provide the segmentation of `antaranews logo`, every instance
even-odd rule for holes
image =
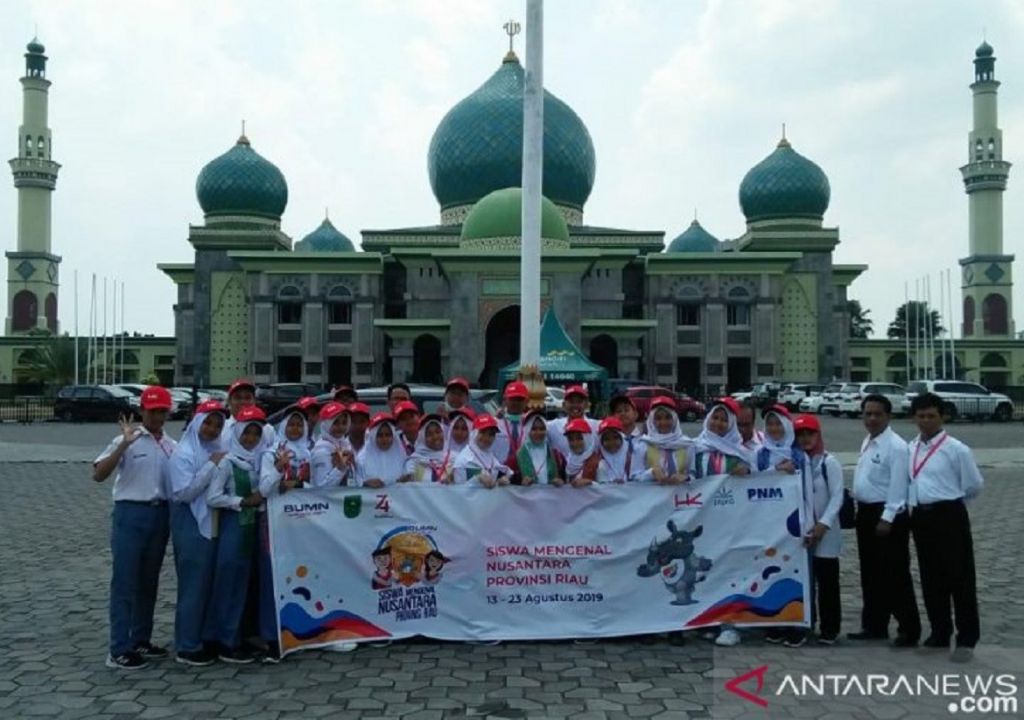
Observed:
[[[886,699],[938,697],[946,700],[946,708],[950,714],[1015,715],[1018,711],[1018,698],[1019,684],[1016,676],[1010,673],[994,674],[938,674],[842,673],[826,674],[786,673],[776,689],[767,691],[768,695],[816,698],[858,696]],[[763,665],[724,682],[725,690],[744,700],[763,708],[768,706],[768,700],[761,696],[768,683],[766,677],[769,666]]]

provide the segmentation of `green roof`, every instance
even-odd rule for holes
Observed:
[[[539,368],[547,382],[605,382],[607,378],[607,370],[589,360],[569,338],[553,310],[549,308],[543,318],[540,331],[540,351]],[[500,379],[504,384],[515,378],[521,364],[517,361],[500,370]]]
[[[288,189],[284,176],[276,166],[253,150],[244,134],[230,150],[208,163],[201,171],[196,182],[196,193],[198,201],[206,216],[230,215],[253,216],[279,220],[287,205]]]
[[[784,137],[779,143],[775,151],[751,169],[742,180],[739,191],[739,199],[742,210],[748,222],[767,219],[788,218],[801,218],[822,219],[830,200],[830,186],[826,175],[818,165],[795,151]]]
[[[522,237],[522,190],[517,187],[510,187],[492,192],[477,202],[469,212],[462,226],[461,240],[509,237]],[[542,197],[541,237],[569,242],[569,233],[566,223],[558,209],[550,200]]]
[[[294,250],[301,252],[350,252],[355,250],[353,243],[331,223],[329,219],[325,218],[319,227],[294,245]]]
[[[718,246],[719,241],[702,227],[695,218],[689,227],[672,241],[666,250],[668,252],[713,252]]]

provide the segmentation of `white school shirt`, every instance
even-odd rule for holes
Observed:
[[[209,486],[206,492],[206,501],[211,508],[224,509],[238,511],[242,509],[241,503],[244,498],[238,495],[235,486],[233,464],[227,455],[216,466]],[[252,491],[257,491],[256,474],[255,466],[249,473]]]
[[[820,522],[829,528],[814,549],[815,556],[825,558],[839,558],[842,547],[842,531],[839,525],[838,516],[843,500],[843,467],[833,455],[827,453],[817,465],[808,459],[807,470],[810,474],[812,496],[808,504],[813,513],[813,522]]]
[[[156,500],[168,500],[168,477],[169,459],[177,443],[165,431],[159,441],[144,428],[140,428],[141,435],[126,448],[117,465],[112,491],[114,501],[150,502]],[[94,465],[111,456],[123,440],[123,435],[117,435],[96,459]]]
[[[564,416],[555,419],[547,423],[548,437],[550,444],[563,455],[568,457],[569,453],[568,443],[564,433],[565,427],[569,420],[568,416]],[[586,444],[586,452],[588,453],[594,450],[596,446],[595,441],[599,425],[599,421],[585,416],[582,417],[590,424],[591,433],[584,436]]]
[[[864,439],[854,474],[853,487],[853,495],[858,502],[869,503],[885,503],[885,508],[881,516],[881,520],[891,523],[897,515],[905,509],[907,501],[909,474],[909,465],[906,442],[889,427],[874,437],[868,436]]]
[[[907,449],[910,468],[910,477],[908,501],[911,507],[943,501],[973,498],[979,493],[984,482],[970,449],[962,442],[942,431],[926,442],[921,440],[920,435],[910,442]],[[929,452],[937,446],[937,450],[926,460]]]

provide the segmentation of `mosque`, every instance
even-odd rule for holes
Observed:
[[[280,229],[289,196],[285,175],[244,136],[202,168],[195,185],[203,222],[187,228],[195,262],[157,265],[177,287],[174,337],[128,341],[137,378],[152,371],[178,385],[219,386],[243,374],[259,382],[374,385],[399,380],[430,383],[459,374],[486,388],[518,354],[523,68],[511,49],[490,77],[443,116],[427,150],[428,175],[440,214],[416,227],[362,230],[360,249],[328,219],[296,243]],[[696,221],[668,243],[662,230],[588,226],[584,211],[596,178],[596,150],[585,123],[567,104],[545,90],[541,297],[582,352],[614,377],[710,392],[776,380],[823,381],[835,378],[898,380],[906,362],[901,341],[848,339],[847,288],[868,267],[834,263],[840,231],[824,222],[831,198],[827,174],[785,137],[743,176],[737,191],[747,230],[739,238],[719,240]],[[969,161],[962,170],[970,205],[970,253],[963,265],[964,341],[957,344],[958,364],[967,375],[1003,359],[1003,384],[1024,384],[1024,343],[1013,340],[1011,255],[1003,254],[1001,206],[1009,170],[997,125],[993,51],[986,43],[975,53],[974,112]],[[18,157],[10,161],[19,195],[18,245],[8,256],[7,336],[0,340],[0,382],[15,382],[26,331],[56,330],[60,258],[51,252],[49,214],[59,166],[50,156],[44,47],[35,40],[28,47]]]

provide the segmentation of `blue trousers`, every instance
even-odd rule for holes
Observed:
[[[110,626],[109,653],[115,657],[151,640],[154,611],[158,588],[159,576],[165,554],[168,537],[168,508],[166,504],[158,505],[125,501],[114,502],[111,533],[112,569],[109,612]]]
[[[245,525],[240,524],[240,512],[220,509],[218,533],[211,595],[207,609],[203,636],[205,640],[217,643],[226,648],[235,649],[241,644],[241,621],[244,613],[253,553],[257,535],[255,524]]]
[[[259,573],[260,577],[259,598],[259,614],[260,636],[267,642],[278,642],[278,626],[274,593],[270,543],[267,513],[263,512],[258,515],[259,535]]]
[[[171,503],[171,529],[178,582],[177,603],[175,618],[175,649],[179,652],[195,652],[203,649],[203,639],[202,635],[210,593],[216,547],[215,542],[202,536],[188,503]]]

